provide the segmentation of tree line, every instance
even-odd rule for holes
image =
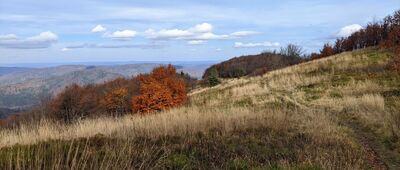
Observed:
[[[337,38],[333,45],[326,43],[320,51],[319,53],[315,53],[311,54],[311,59],[316,59],[325,57],[329,56],[343,52],[375,46],[379,46],[383,48],[393,48],[396,52],[400,52],[400,9],[391,15],[386,16],[383,20],[369,23],[366,27],[356,32],[352,33],[349,37],[345,37]]]
[[[19,122],[36,121],[45,118],[69,123],[79,119],[91,118],[103,116],[121,116],[127,114],[144,114],[163,110],[182,105],[187,101],[187,91],[193,86],[195,79],[191,78],[188,74],[178,73],[173,65],[155,67],[150,73],[136,76],[129,79],[125,78],[120,78],[101,84],[94,84],[83,86],[76,85],[76,84],[66,87],[64,91],[60,93],[53,98],[43,102],[40,106],[30,111],[13,115],[4,120],[0,120],[0,124],[4,127],[11,127],[19,124]]]

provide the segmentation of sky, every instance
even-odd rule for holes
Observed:
[[[255,54],[268,50],[274,50],[291,43],[303,46],[306,51],[310,53],[318,50],[325,42],[332,42],[335,38],[344,37],[360,29],[371,21],[379,20],[400,8],[400,0],[303,0],[201,0],[196,1],[184,0],[115,0],[111,1],[101,0],[0,0],[0,64],[31,63],[113,62],[122,61],[219,61],[242,55]]]

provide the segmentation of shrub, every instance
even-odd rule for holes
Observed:
[[[146,75],[140,75],[136,78],[140,83],[140,95],[132,97],[132,108],[133,112],[138,113],[145,113],[164,110],[173,107],[178,106],[184,103],[187,99],[185,82],[180,78],[176,75],[176,69],[171,65],[165,67],[161,66],[153,70],[150,74]]]
[[[210,72],[210,76],[207,79],[208,85],[212,87],[217,85],[221,83],[219,79],[218,78],[218,70],[217,72],[216,68],[212,68]]]
[[[387,68],[390,70],[400,72],[400,55],[398,55],[395,57],[388,63]]]
[[[335,54],[334,49],[330,44],[325,44],[323,48],[320,52],[321,53],[320,56],[321,58],[331,56]]]
[[[265,68],[261,68],[257,69],[248,76],[258,76],[263,75],[269,71],[268,68],[264,67]]]
[[[130,101],[128,91],[126,88],[117,88],[106,94],[103,100],[101,100],[101,104],[105,107],[107,111],[115,115],[119,115],[123,113],[129,112],[130,109],[129,102]]]

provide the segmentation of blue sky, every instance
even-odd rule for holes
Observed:
[[[143,0],[139,1],[127,0],[102,1],[98,0],[0,0],[0,64],[15,63],[56,63],[120,61],[199,61],[222,60],[237,56],[248,54],[255,54],[265,50],[273,50],[292,42],[302,46],[309,52],[316,51],[326,42],[332,41],[336,37],[345,36],[374,20],[378,20],[400,8],[400,0],[329,0],[249,0],[245,1],[233,0],[205,0],[199,1],[177,0]]]

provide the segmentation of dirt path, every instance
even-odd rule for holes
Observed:
[[[360,121],[353,117],[346,116],[340,118],[342,125],[347,127],[351,129],[354,133],[355,137],[358,141],[366,150],[369,163],[372,169],[391,169],[395,170],[400,169],[400,158],[398,158],[398,154],[395,153],[386,147],[372,131],[364,126]]]

